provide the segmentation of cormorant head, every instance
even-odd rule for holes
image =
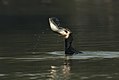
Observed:
[[[67,28],[62,28],[62,30],[61,28],[59,32],[62,37],[63,35],[63,38],[67,39],[69,37],[71,33],[71,31]]]
[[[59,24],[54,21],[58,21],[57,18],[52,17],[54,18],[49,18],[49,21],[50,27],[52,30],[53,31],[61,35],[62,36],[64,36],[62,37],[66,39],[70,36],[71,32],[68,28],[59,27]]]

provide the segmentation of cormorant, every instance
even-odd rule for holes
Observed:
[[[59,24],[58,19],[54,17],[50,17],[52,18],[49,18],[49,22],[51,30],[54,32],[59,34],[64,37],[65,41],[65,55],[70,55],[82,53],[82,52],[76,50],[72,47],[72,43],[73,39],[72,32],[67,28],[60,27]]]

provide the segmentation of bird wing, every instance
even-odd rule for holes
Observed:
[[[70,30],[66,29],[67,28],[60,27],[54,22],[53,18],[49,18],[49,22],[51,30],[63,36],[67,36],[71,33]]]
[[[57,24],[54,22],[52,18],[49,18],[49,22],[51,30],[55,31],[53,32],[58,32],[59,29]]]

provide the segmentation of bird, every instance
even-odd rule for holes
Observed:
[[[59,22],[57,18],[55,17],[50,17],[49,20],[49,24],[52,31],[62,36],[65,40],[65,55],[68,55],[79,54],[83,52],[75,50],[72,46],[73,38],[73,34],[70,29],[62,27],[61,27]]]

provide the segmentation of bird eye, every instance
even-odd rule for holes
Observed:
[[[68,33],[66,30],[64,31],[67,33]]]

